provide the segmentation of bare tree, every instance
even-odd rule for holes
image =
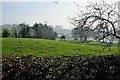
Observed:
[[[73,38],[76,40],[78,40],[78,38],[81,40],[86,41],[89,36],[90,31],[89,27],[85,26],[87,27],[77,28],[73,28],[72,33]]]
[[[73,28],[71,32],[74,39],[74,40],[78,40],[79,34],[79,30],[77,28]]]
[[[71,21],[72,19],[72,23],[79,29],[85,27],[87,25],[90,29],[94,31],[98,31],[97,36],[95,36],[98,40],[99,38],[99,42],[101,40],[108,39],[111,35],[119,39],[120,39],[120,35],[118,33],[119,27],[118,29],[118,24],[119,20],[118,17],[120,17],[120,15],[119,15],[117,10],[118,8],[118,2],[112,3],[114,4],[109,4],[107,3],[103,0],[102,2],[98,3],[87,4],[89,5],[84,8],[86,9],[79,9],[81,8],[76,2],[75,4],[77,5],[79,12],[77,15],[78,16],[70,19]]]
[[[84,26],[86,27],[79,28],[79,35],[80,39],[86,41],[89,36],[89,34],[90,30],[88,26]]]

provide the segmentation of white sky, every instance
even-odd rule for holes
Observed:
[[[77,7],[76,6],[73,2],[79,2],[79,5],[83,6],[90,2],[102,1],[100,0],[2,0],[2,7],[0,2],[0,8],[1,6],[0,10],[2,14],[1,16],[0,14],[0,20],[2,16],[2,22],[0,23],[5,24],[14,24],[12,23],[18,24],[22,22],[24,22],[30,25],[32,25],[36,22],[41,23],[39,22],[44,23],[46,20],[48,24],[55,26],[55,25],[59,25],[63,26],[63,27],[68,29],[69,28],[73,28],[73,27],[68,21],[68,17],[73,17],[76,11],[77,11]],[[110,2],[119,1],[117,0],[106,0],[104,1]],[[55,4],[52,2],[55,2],[57,1],[59,2]]]
[[[57,2],[55,1],[62,2],[78,2],[83,0],[0,0],[3,2]],[[96,0],[92,0],[94,1]]]

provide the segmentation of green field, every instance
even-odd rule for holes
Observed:
[[[108,50],[110,49],[104,49],[106,50],[102,51],[103,47],[98,46],[94,46],[83,44],[84,43],[79,44],[69,43],[59,41],[47,40],[43,39],[39,39],[23,38],[3,38],[2,41],[2,55],[5,56],[12,56],[12,55],[16,56],[20,55],[18,56],[29,55],[45,56],[69,56],[81,54],[84,55],[103,55],[118,54],[118,48],[116,47],[112,47],[110,51]]]

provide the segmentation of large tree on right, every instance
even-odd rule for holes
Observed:
[[[76,29],[80,29],[86,26],[88,27],[95,32],[97,31],[98,32],[94,34],[98,35],[94,37],[100,40],[99,41],[101,40],[108,39],[110,39],[108,40],[112,39],[111,36],[114,36],[116,38],[120,39],[119,29],[120,29],[118,26],[119,26],[118,24],[120,20],[120,18],[119,20],[120,14],[118,12],[118,7],[119,9],[118,4],[120,2],[116,2],[112,4],[109,4],[103,0],[104,1],[93,3],[89,3],[86,7],[82,8],[84,7],[81,8],[81,6],[79,4],[75,3],[77,6],[79,11],[77,15],[77,17],[70,18],[70,19],[73,25],[74,24],[76,27]]]

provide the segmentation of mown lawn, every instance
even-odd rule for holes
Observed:
[[[103,55],[118,54],[118,48],[116,47],[112,47],[110,51],[107,49],[104,50],[106,51],[102,51],[103,48],[99,46],[95,46],[80,44],[68,43],[59,41],[47,40],[43,39],[39,39],[23,38],[3,38],[2,41],[2,55],[5,56],[13,56],[11,55],[18,56],[32,55],[43,56],[69,56],[81,54],[84,55]]]

